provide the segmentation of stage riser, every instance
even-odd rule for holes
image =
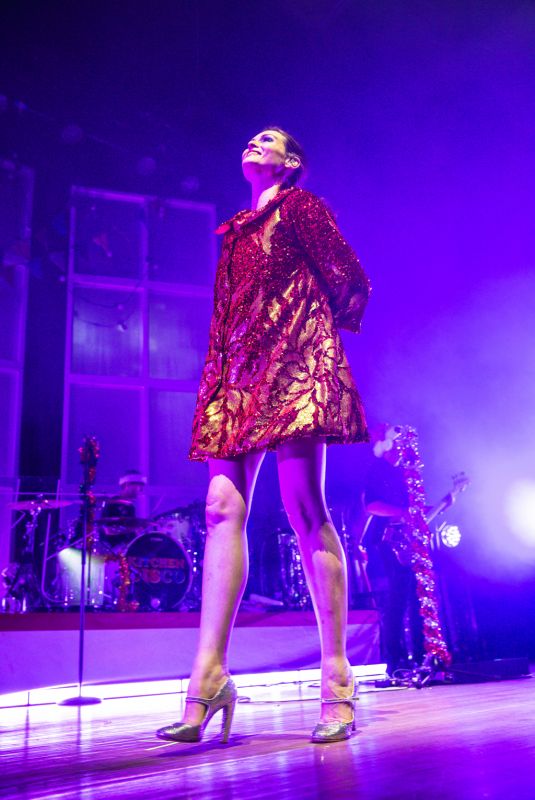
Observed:
[[[175,628],[91,629],[85,633],[85,682],[90,683],[184,678],[189,675],[198,637],[198,628],[188,627]],[[2,658],[0,669],[0,694],[44,687],[76,683],[78,672],[78,632],[74,630],[4,630],[0,635]],[[315,625],[274,625],[240,626],[234,632],[231,645],[230,668],[235,674],[281,670],[314,668],[320,665],[319,639]],[[379,630],[377,622],[364,623],[350,623],[348,630],[349,657],[353,666],[379,663]]]

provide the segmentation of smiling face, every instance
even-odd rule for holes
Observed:
[[[250,181],[262,175],[270,177],[275,181],[283,181],[291,171],[300,167],[300,161],[298,157],[287,152],[287,146],[285,136],[277,131],[268,129],[261,132],[251,139],[242,155],[242,168],[245,178]]]

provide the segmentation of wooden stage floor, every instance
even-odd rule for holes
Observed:
[[[81,709],[51,706],[3,710],[0,743],[0,797],[60,800],[134,798],[176,800],[291,798],[384,798],[420,800],[533,800],[535,796],[535,681],[528,679],[496,683],[363,692],[358,705],[358,730],[351,740],[330,745],[312,745],[307,739],[317,715],[317,687],[292,687],[255,693],[250,702],[239,703],[229,744],[223,745],[218,741],[219,714],[212,723],[202,744],[194,745],[166,744],[154,738],[152,730],[177,718],[179,700],[176,695],[108,701]]]

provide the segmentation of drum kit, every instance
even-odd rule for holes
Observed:
[[[135,509],[132,504],[115,500],[104,505],[103,514],[95,522],[88,549],[88,603],[96,609],[124,611],[177,611],[196,610],[200,608],[202,569],[205,535],[203,506],[196,503],[168,511],[148,520],[132,515]],[[56,577],[53,590],[58,602],[65,607],[79,604],[80,548],[76,521],[71,544],[56,554]]]
[[[195,611],[200,609],[203,562],[206,533],[203,503],[199,502],[169,510],[147,519],[136,517],[134,504],[117,498],[109,498],[101,503],[92,531],[88,537],[86,606],[96,611]],[[82,554],[82,523],[78,517],[53,536],[46,535],[41,558],[36,558],[36,533],[41,512],[59,510],[74,504],[73,500],[47,499],[41,496],[33,499],[11,503],[11,509],[25,513],[22,553],[17,562],[3,575],[7,593],[3,601],[4,611],[25,611],[44,609],[75,609],[80,607],[80,585]],[[260,592],[256,597],[271,605],[293,610],[311,610],[312,606],[295,533],[283,526],[273,531],[262,531],[256,582]]]
[[[197,503],[167,511],[150,519],[136,518],[134,505],[114,499],[103,503],[88,540],[87,557],[87,585],[86,606],[103,611],[173,611],[196,610],[200,608],[202,569],[205,535],[203,504]],[[79,517],[50,537],[48,525],[41,558],[37,557],[36,536],[41,512],[58,510],[74,504],[72,500],[47,499],[41,496],[30,500],[19,501],[9,504],[12,511],[24,512],[24,524],[18,561],[2,573],[6,594],[3,600],[3,610],[15,612],[59,608],[78,608],[80,604],[80,579],[82,555],[82,523]]]

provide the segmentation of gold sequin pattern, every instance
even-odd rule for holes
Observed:
[[[273,449],[281,442],[305,436],[324,437],[328,443],[365,441],[368,437],[363,409],[337,328],[358,332],[370,291],[370,284],[354,252],[341,235],[330,211],[320,199],[305,190],[295,188],[282,191],[259,211],[242,211],[217,230],[225,235],[217,269],[208,352],[200,384],[194,420],[190,459],[229,458],[254,450]]]

